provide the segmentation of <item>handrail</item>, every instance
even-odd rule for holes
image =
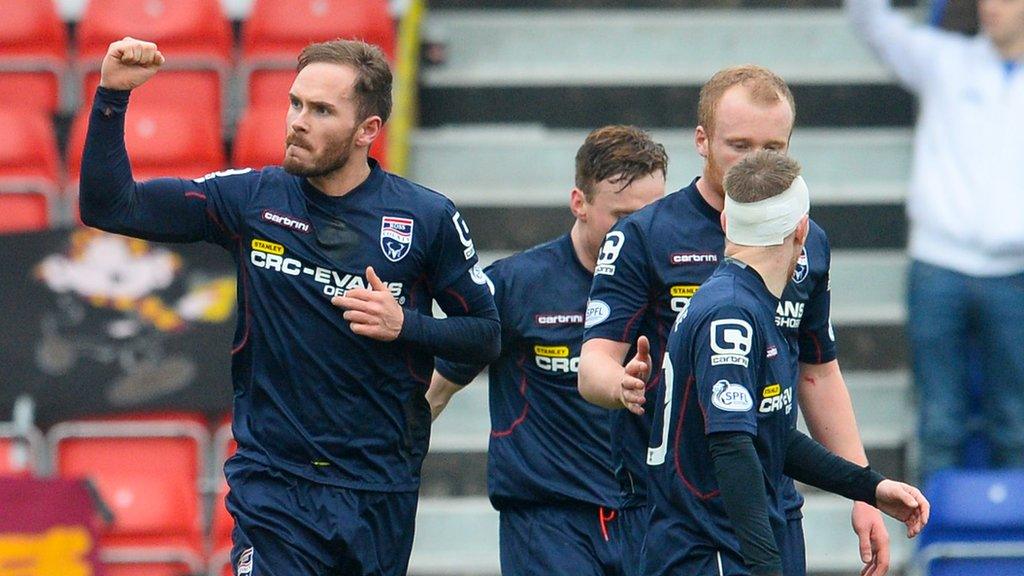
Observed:
[[[411,133],[417,123],[418,83],[422,21],[425,17],[426,7],[423,0],[411,0],[399,24],[395,77],[394,104],[393,111],[389,124],[387,148],[388,170],[396,174],[405,175],[408,168]]]

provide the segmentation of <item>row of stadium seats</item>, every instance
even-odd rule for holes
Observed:
[[[90,0],[76,30],[76,49],[69,50],[67,27],[58,16],[52,0],[0,0],[0,86],[0,178],[0,233],[43,229],[76,221],[77,182],[92,96],[99,81],[99,65],[109,43],[128,34],[157,42],[167,59],[166,69],[134,92],[126,127],[126,140],[136,179],[164,176],[197,177],[229,167],[222,138],[232,92],[229,88],[233,74],[238,77],[238,109],[244,110],[234,125],[231,166],[256,168],[280,162],[283,151],[284,116],[297,53],[309,42],[339,37],[360,38],[379,45],[392,60],[395,52],[395,31],[386,0],[316,0],[296,3],[285,0],[257,0],[242,27],[242,43],[235,47],[229,21],[223,15],[219,0]],[[66,172],[62,166],[51,116],[59,112],[61,87],[67,77],[82,93],[80,108],[77,104],[67,144]],[[384,137],[377,141],[371,154],[386,164]]]
[[[77,188],[90,108],[83,108],[73,123],[67,147],[66,174],[59,156],[57,138],[51,121],[42,114],[0,108],[0,178],[0,233],[39,230],[77,220]],[[165,176],[196,178],[228,167],[224,145],[213,117],[204,115],[197,109],[156,105],[133,102],[126,119],[125,138],[135,178],[139,180]],[[286,108],[282,106],[250,108],[240,121],[235,134],[230,166],[258,168],[281,163],[284,149]],[[385,151],[386,139],[383,134],[374,144],[371,154],[386,165]],[[147,84],[138,90],[143,94],[151,87]]]
[[[89,478],[114,519],[100,531],[100,559],[107,567],[105,574],[119,576],[151,576],[208,573],[226,575],[232,521],[223,504],[227,489],[220,466],[235,448],[228,422],[222,422],[211,435],[206,419],[192,413],[163,413],[63,422],[51,427],[45,438],[36,430],[16,430],[12,425],[0,425],[0,475],[52,475],[64,478]]]
[[[156,104],[170,103],[210,109],[220,115],[222,97],[232,65],[236,61],[249,95],[242,100],[255,104],[282,101],[282,84],[287,89],[297,53],[308,43],[339,37],[362,39],[380,46],[393,61],[395,50],[395,31],[386,0],[318,0],[300,3],[287,0],[258,0],[242,28],[242,43],[236,48],[229,21],[224,17],[219,0],[90,0],[77,28],[75,57],[70,56],[67,28],[57,14],[53,0],[0,0],[0,10],[5,16],[0,22],[0,106],[26,108],[51,113],[58,111],[60,83],[68,69],[75,67],[82,80],[83,93],[88,100],[98,80],[99,66],[110,42],[128,35],[156,42],[167,59],[167,68],[175,71],[176,80],[167,79],[168,89],[151,91],[140,99]]]
[[[0,423],[0,474],[52,473],[63,478],[89,477],[115,519],[101,535],[101,558],[109,576],[178,576],[205,572],[212,576],[231,574],[228,559],[232,521],[222,504],[227,490],[219,465],[235,450],[229,427],[224,421],[210,434],[206,420],[190,413],[173,413],[63,422],[51,428],[44,441],[41,433]],[[945,471],[931,480],[925,490],[933,506],[931,523],[921,539],[916,561],[932,575],[981,574],[1003,576],[1020,574],[1024,552],[1024,471]],[[412,566],[416,574],[450,573],[454,566],[479,574],[495,570],[497,517],[485,498],[427,499],[422,502]],[[830,495],[811,493],[804,508],[810,565],[830,565],[857,570],[856,543],[852,534],[826,529],[848,519],[849,503]],[[910,557],[909,541],[894,538],[894,561]],[[835,550],[847,550],[842,559],[830,558]],[[892,535],[900,533],[897,523],[889,522]],[[975,555],[985,559],[964,560]]]

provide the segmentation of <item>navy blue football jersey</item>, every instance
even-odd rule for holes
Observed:
[[[433,368],[433,356],[426,348],[401,340],[383,342],[355,334],[330,298],[368,285],[364,271],[371,265],[400,305],[430,317],[435,298],[450,315],[468,315],[472,303],[480,306],[472,313],[498,318],[477,262],[477,255],[465,223],[448,198],[385,171],[370,159],[370,174],[364,182],[340,198],[325,195],[303,179],[276,167],[225,171],[194,180],[160,179],[138,184],[136,193],[114,201],[136,203],[132,209],[119,211],[107,230],[155,240],[215,242],[230,251],[237,264],[239,303],[232,355],[234,431],[239,456],[321,483],[374,491],[412,491],[418,489],[420,467],[428,445],[431,412],[424,396]],[[103,127],[105,139],[113,129]],[[464,293],[451,294],[455,285]]]
[[[611,451],[609,441],[611,411],[587,403],[578,392],[577,377],[587,296],[592,277],[577,259],[569,234],[494,263],[485,270],[492,284],[502,326],[502,353],[498,360],[489,365],[489,389],[491,430],[488,457],[488,485],[490,498],[498,510],[523,503],[582,502],[617,508],[619,492],[611,465]],[[468,384],[483,367],[439,361],[436,368],[441,375],[458,384]]]
[[[660,365],[669,333],[678,314],[686,309],[690,299],[723,259],[725,239],[720,220],[721,213],[706,203],[693,181],[688,187],[655,202],[619,221],[608,234],[601,252],[590,294],[584,339],[599,338],[634,344],[640,334],[650,339],[652,360],[655,366]],[[776,322],[799,348],[799,361],[817,364],[828,362],[836,358],[835,341],[830,322],[830,302],[829,281],[830,251],[825,232],[812,221],[804,252],[776,310]],[[643,460],[650,432],[650,409],[642,418],[620,409],[613,418],[612,441],[617,473],[624,490],[623,506],[638,505],[644,502],[646,472]],[[792,485],[789,492],[791,514],[799,515],[802,498]],[[648,406],[654,401],[652,392],[661,382],[661,373],[653,369],[648,386]]]
[[[750,434],[763,470],[770,522],[778,542],[783,543],[791,481],[783,473],[788,438],[797,421],[795,390],[798,369],[796,344],[777,323],[775,311],[780,302],[768,290],[758,273],[739,261],[726,259],[681,313],[670,336],[661,369],[664,384],[657,392],[658,402],[650,407],[655,417],[646,461],[649,466],[651,517],[647,535],[648,550],[659,550],[658,566],[684,565],[708,551],[723,551],[741,559],[739,543],[719,493],[706,436],[716,433],[739,432]]]

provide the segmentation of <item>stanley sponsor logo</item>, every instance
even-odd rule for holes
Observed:
[[[781,388],[780,384],[774,384],[769,386],[766,386],[763,390],[762,397],[768,398],[778,396],[781,392]]]
[[[569,357],[570,351],[569,347],[565,346],[553,346],[535,345],[534,348],[535,355],[539,356],[555,358],[565,358]]]
[[[258,239],[253,239],[251,245],[253,250],[255,250],[266,253],[278,255],[283,255],[285,252],[284,246],[276,243]]]
[[[700,285],[676,285],[671,287],[670,291],[671,297],[684,297],[688,298],[693,296],[698,289]]]

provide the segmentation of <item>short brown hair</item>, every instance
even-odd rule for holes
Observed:
[[[793,94],[783,79],[769,69],[749,64],[723,69],[713,75],[701,88],[698,105],[698,125],[702,126],[707,134],[712,134],[716,117],[716,107],[727,90],[738,84],[747,88],[754,102],[763,105],[773,105],[783,97],[787,100],[793,113],[795,122],[796,106]]]
[[[746,157],[729,169],[725,177],[724,186],[727,195],[733,200],[740,203],[749,203],[761,201],[779,195],[790,187],[801,171],[801,166],[797,161],[786,155],[773,150],[761,150]]]
[[[592,130],[576,154],[576,169],[575,184],[584,194],[588,202],[593,202],[594,185],[610,178],[615,178],[614,183],[621,184],[620,192],[639,178],[660,171],[667,176],[668,158],[664,146],[654,141],[647,132],[634,126],[612,125]]]
[[[358,108],[359,121],[377,114],[385,123],[390,115],[392,104],[392,74],[386,57],[379,47],[362,41],[337,39],[331,41],[310,44],[304,48],[298,57],[297,72],[314,63],[327,63],[351,66],[356,70],[357,75],[354,87]]]

